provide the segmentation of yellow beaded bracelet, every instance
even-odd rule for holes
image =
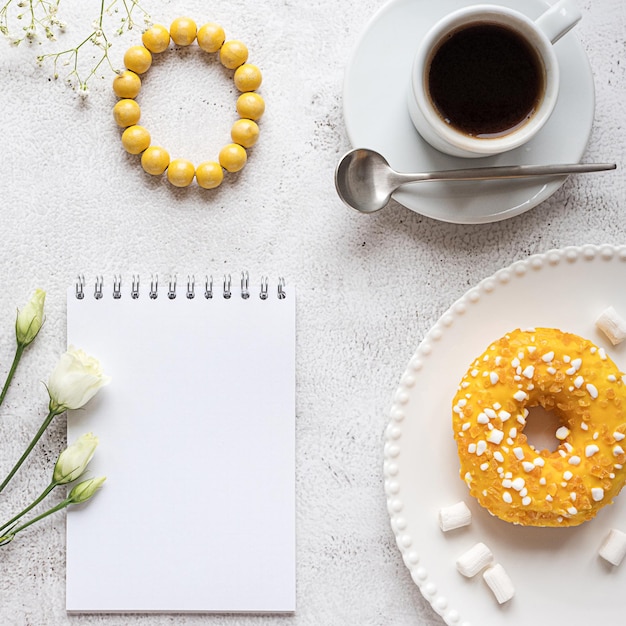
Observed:
[[[186,16],[173,20],[169,30],[161,25],[154,25],[142,34],[142,45],[132,46],[124,55],[125,70],[116,75],[113,82],[113,91],[119,99],[112,111],[117,125],[124,129],[121,138],[124,149],[131,154],[141,155],[141,165],[149,175],[160,176],[165,172],[170,183],[178,187],[185,187],[191,184],[194,178],[200,187],[211,189],[220,186],[224,176],[224,171],[236,172],[242,169],[247,161],[247,149],[255,144],[259,135],[258,121],[264,113],[266,103],[256,91],[262,83],[262,76],[258,67],[248,62],[248,48],[239,40],[226,41],[223,28],[215,23],[208,23],[197,29],[195,22]],[[177,46],[190,46],[195,40],[202,50],[209,53],[217,53],[223,66],[234,71],[233,81],[240,94],[236,103],[236,109],[240,118],[231,127],[231,142],[222,148],[216,161],[205,161],[196,167],[186,159],[171,159],[169,154],[163,147],[152,145],[149,131],[139,124],[141,110],[135,99],[141,90],[141,75],[148,71],[152,63],[152,54],[162,52],[169,48],[170,38]]]

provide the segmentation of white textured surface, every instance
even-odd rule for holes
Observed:
[[[618,173],[571,178],[550,200],[518,218],[486,226],[448,225],[420,217],[395,204],[375,216],[362,216],[345,208],[336,196],[332,178],[337,159],[348,149],[341,113],[342,68],[363,27],[382,2],[349,0],[316,2],[220,0],[210,2],[173,0],[146,4],[154,20],[166,23],[181,14],[222,23],[229,36],[243,39],[264,73],[263,94],[267,102],[259,143],[242,173],[215,193],[175,189],[146,178],[134,157],[123,154],[111,116],[110,78],[92,84],[90,97],[84,105],[60,83],[48,82],[49,67],[34,67],[35,48],[12,48],[0,40],[1,182],[0,366],[6,371],[11,352],[14,311],[38,285],[48,292],[46,327],[29,352],[0,413],[0,472],[5,473],[39,424],[45,412],[44,381],[65,344],[65,288],[79,270],[87,276],[140,273],[216,274],[247,268],[253,276],[284,273],[298,288],[297,428],[298,534],[298,610],[293,617],[209,616],[66,616],[64,609],[64,516],[42,523],[2,550],[0,562],[0,623],[21,625],[102,624],[420,624],[439,626],[441,622],[421,596],[404,565],[389,526],[382,483],[383,436],[393,392],[417,344],[444,310],[471,286],[504,265],[548,249],[586,243],[624,243],[624,88],[623,41],[626,17],[622,0],[580,1],[584,16],[578,30],[595,74],[597,96],[596,123],[586,158],[619,163]],[[186,54],[184,62],[156,65],[143,95],[152,132],[184,157],[213,156],[226,138],[222,117],[234,96],[218,79],[202,93],[197,84],[202,69],[196,55]],[[58,450],[63,444],[64,420],[61,416],[0,502],[3,516],[43,488]],[[114,39],[111,54],[117,62],[140,35]],[[215,121],[215,139],[208,136]]]

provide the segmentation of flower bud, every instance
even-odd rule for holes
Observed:
[[[43,312],[46,293],[42,289],[37,289],[34,293],[30,300],[22,309],[18,309],[16,321],[16,338],[18,345],[25,347],[33,341],[39,332],[43,323]]]
[[[70,500],[72,504],[76,504],[84,502],[91,498],[106,480],[106,477],[99,477],[83,481],[76,485],[70,492],[67,499]]]
[[[85,405],[97,392],[102,386],[108,384],[110,378],[104,374],[98,360],[87,355],[84,351],[71,347],[61,357],[48,382],[48,391],[50,398],[50,411],[60,412],[67,409],[78,409]]]
[[[55,465],[53,476],[53,482],[57,484],[64,484],[72,482],[82,475],[93,455],[98,444],[98,439],[91,433],[83,435],[61,452]]]

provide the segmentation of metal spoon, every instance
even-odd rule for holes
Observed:
[[[604,163],[586,163],[555,165],[526,165],[485,167],[410,174],[397,172],[392,169],[384,157],[371,149],[355,149],[348,152],[340,161],[335,172],[335,183],[338,194],[347,205],[363,213],[373,213],[385,207],[389,201],[392,194],[398,187],[407,183],[431,181],[453,181],[484,180],[502,178],[523,178],[527,177],[563,175],[574,173],[595,172],[616,169],[616,164]]]

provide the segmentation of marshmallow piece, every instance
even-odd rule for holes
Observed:
[[[599,550],[599,555],[604,559],[613,565],[618,566],[621,562],[626,554],[626,533],[616,529],[611,529],[608,535]]]
[[[439,523],[441,530],[445,532],[465,526],[469,525],[472,519],[471,512],[463,500],[453,505],[440,509],[439,514]]]
[[[515,592],[513,584],[510,578],[504,569],[503,566],[498,563],[487,569],[483,574],[483,578],[494,594],[499,604],[506,602],[512,598]]]
[[[490,549],[484,543],[479,542],[459,557],[456,562],[457,569],[463,576],[472,577],[493,562],[493,555]]]
[[[616,345],[622,342],[626,337],[626,319],[620,316],[613,307],[607,307],[600,315],[596,321],[596,326],[606,335],[613,345]]]

